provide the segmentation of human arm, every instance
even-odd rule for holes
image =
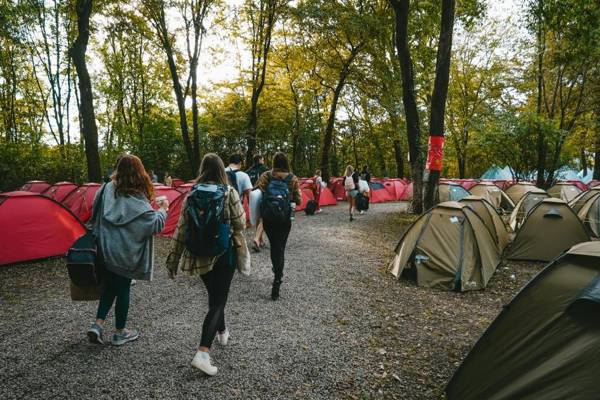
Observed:
[[[293,176],[290,182],[290,193],[292,197],[292,201],[296,203],[297,206],[302,204],[302,198],[300,189],[299,185],[299,181],[297,177]]]
[[[245,212],[238,193],[234,190],[230,190],[228,198],[229,215],[230,225],[234,232],[240,232],[244,230],[246,226],[246,217]]]

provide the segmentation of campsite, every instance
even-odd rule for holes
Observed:
[[[596,372],[600,367],[600,4],[599,0],[112,0],[0,0],[0,374],[0,399],[220,399],[599,400],[600,387]]]

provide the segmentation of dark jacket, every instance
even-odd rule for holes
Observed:
[[[290,172],[277,169],[273,169],[270,171],[264,172],[260,177],[256,185],[263,193],[266,192],[267,188],[272,176],[276,178],[285,179],[290,173]],[[289,183],[289,188],[290,194],[292,198],[291,200],[296,203],[297,206],[302,204],[302,199],[300,190],[299,185],[299,181],[297,177],[293,176]]]

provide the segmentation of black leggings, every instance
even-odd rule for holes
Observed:
[[[211,271],[200,276],[208,292],[209,304],[209,309],[205,317],[202,328],[202,334],[200,346],[210,348],[217,331],[221,332],[225,330],[225,319],[224,312],[230,287],[235,270],[235,266],[230,260],[230,254],[228,253],[220,257]],[[230,251],[235,252],[232,248]]]
[[[270,243],[270,252],[274,275],[275,282],[281,282],[283,276],[283,272],[285,260],[285,250],[288,238],[291,228],[291,221],[284,224],[273,224],[271,225],[264,222],[264,228]]]

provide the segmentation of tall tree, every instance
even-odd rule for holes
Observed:
[[[93,7],[93,0],[76,0],[77,32],[77,36],[69,51],[77,72],[79,90],[81,126],[82,130],[81,134],[84,139],[88,173],[88,180],[92,182],[99,182],[102,177],[100,158],[98,148],[98,133],[95,116],[93,100],[93,94],[90,76],[87,68],[86,57],[87,46],[90,38],[90,19]]]
[[[455,0],[442,0],[442,5],[441,26],[436,63],[434,88],[432,95],[429,126],[430,148],[430,152],[435,151],[435,142],[441,139],[443,144],[444,132],[444,122],[450,70],[452,42],[454,25],[455,9],[456,5]],[[431,155],[432,159],[430,164],[429,161],[430,155],[428,155],[429,175],[425,190],[424,201],[424,205],[427,210],[434,205],[434,198],[441,171],[442,158],[442,154]],[[435,165],[437,156],[440,156],[439,165]],[[443,151],[440,146],[439,151]]]

